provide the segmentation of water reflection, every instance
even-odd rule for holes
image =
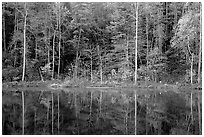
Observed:
[[[201,93],[195,92],[191,94],[189,93],[178,93],[171,91],[162,92],[160,91],[155,91],[148,89],[144,90],[122,89],[90,89],[68,88],[70,89],[52,90],[40,90],[36,91],[32,90],[20,91],[3,91],[3,97],[2,122],[3,134],[59,134],[82,135],[87,134],[110,135],[112,134],[117,135],[142,134],[146,135],[161,134],[197,134],[201,133],[201,119],[202,113],[201,108]]]

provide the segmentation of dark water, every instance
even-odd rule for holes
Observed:
[[[173,91],[157,91],[148,89],[144,90],[138,89],[103,89],[82,89],[76,88],[74,89],[64,89],[58,90],[38,89],[7,91],[3,90],[2,97],[2,134],[27,134],[31,135],[35,134],[39,135],[44,134],[85,135],[83,134],[96,135],[122,135],[127,134],[134,135],[136,130],[137,134],[143,135],[174,134],[200,134],[199,126],[202,127],[201,122],[200,124],[202,114],[201,109],[202,107],[201,102],[201,93],[199,92],[188,93],[183,92],[181,93],[177,93]],[[135,112],[137,113],[135,118]]]

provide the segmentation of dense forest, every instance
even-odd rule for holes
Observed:
[[[119,2],[115,3],[95,2],[68,3],[60,2],[53,3],[45,2],[31,2],[27,3],[7,2],[3,2],[2,7],[2,78],[3,82],[16,81],[32,81],[58,79],[62,80],[79,79],[95,82],[125,82],[150,81],[168,83],[200,83],[201,79],[201,21],[201,3],[195,2],[159,2],[141,3]]]

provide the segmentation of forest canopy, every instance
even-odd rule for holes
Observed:
[[[92,81],[105,81],[109,79],[113,79],[117,81],[133,81],[136,74],[138,80],[146,80],[158,82],[174,83],[178,82],[193,83],[200,83],[201,79],[201,43],[201,3],[195,2],[143,2],[139,3],[123,2],[112,3],[110,2],[52,2],[2,2],[2,72],[3,82],[14,81],[17,79],[31,81],[35,80],[48,79],[83,78]]]

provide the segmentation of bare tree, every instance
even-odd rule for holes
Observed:
[[[59,80],[60,70],[60,64],[61,50],[61,25],[60,27],[61,21],[61,16],[60,18],[61,14],[61,10],[60,7],[61,9],[60,3],[59,1],[58,5],[59,7],[58,18],[59,22],[58,20],[59,24],[58,23],[59,31],[59,44],[58,49],[59,47],[58,51],[59,49],[59,55],[58,68],[58,78]]]
[[[52,79],[54,79],[54,68],[55,62],[54,64],[55,60],[55,33],[56,33],[54,29],[54,31],[53,44],[53,58],[52,62],[53,60],[52,67]]]
[[[25,1],[24,8],[25,12],[24,21],[24,34],[23,32],[24,36],[24,46],[23,59],[23,70],[22,81],[26,80],[25,79],[26,64],[26,26],[27,12],[26,2]]]
[[[200,6],[200,42],[199,55],[198,71],[198,84],[200,84],[201,80],[201,70],[202,56],[202,6]]]
[[[137,83],[137,42],[138,38],[137,38],[138,24],[138,9],[139,3],[135,3],[135,7],[136,21],[136,26],[135,30],[136,28],[135,32],[136,30],[135,35],[135,86]]]

